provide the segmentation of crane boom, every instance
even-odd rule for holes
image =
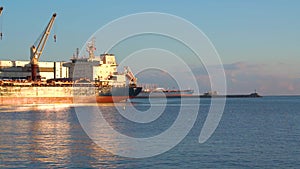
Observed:
[[[38,79],[37,73],[38,67],[38,63],[40,56],[41,56],[47,41],[50,34],[50,32],[52,28],[56,17],[56,13],[54,13],[51,18],[46,28],[42,34],[41,38],[39,40],[38,38],[38,43],[37,47],[34,45],[31,46],[30,50],[30,54],[31,72],[31,77],[34,81]]]

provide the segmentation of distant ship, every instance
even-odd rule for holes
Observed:
[[[258,98],[263,97],[257,93],[255,89],[255,92],[254,93],[246,94],[234,94],[224,95],[220,95],[216,92],[218,91],[209,91],[205,93],[204,94],[199,96],[199,97],[204,98],[219,98],[217,97],[225,98],[223,97],[230,98]]]
[[[141,98],[158,97],[156,98],[163,97],[171,98],[174,97],[183,97],[192,96],[194,92],[195,91],[190,89],[182,90],[174,90],[176,89],[171,90],[162,88],[156,88],[154,89],[145,89],[140,92],[136,97],[137,98]]]
[[[246,94],[238,94],[224,95],[220,95],[215,91],[208,91],[201,95],[196,94],[192,94],[194,93],[194,91],[189,89],[185,90],[168,90],[161,88],[157,88],[153,89],[144,89],[134,98],[165,98],[163,97],[170,98],[214,98],[259,98],[263,96],[259,95],[256,91],[254,93]]]
[[[30,48],[31,50],[30,61],[23,66],[17,65],[25,62],[19,61],[0,61],[0,105],[7,105],[32,104],[50,104],[65,103],[69,104],[80,103],[107,103],[125,101],[126,99],[135,97],[141,92],[142,88],[137,86],[137,81],[129,67],[125,67],[125,72],[121,73],[117,72],[117,63],[114,55],[105,53],[99,56],[94,56],[95,46],[94,39],[87,44],[87,51],[89,54],[89,58],[83,57],[79,58],[77,49],[77,55],[72,58],[70,62],[45,62],[40,65],[39,60],[51,30],[56,14],[53,14],[51,19],[42,35],[42,39],[38,39],[38,45],[34,45]],[[45,76],[52,76],[53,78],[42,77]],[[125,82],[129,77],[129,83]],[[63,74],[68,74],[65,76],[61,75]]]

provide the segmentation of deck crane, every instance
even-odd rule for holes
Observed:
[[[31,46],[30,51],[30,55],[31,73],[31,80],[36,81],[36,80],[40,80],[40,76],[36,73],[38,73],[38,63],[39,59],[42,54],[44,48],[50,34],[50,32],[53,26],[55,18],[56,18],[56,13],[54,13],[51,18],[47,26],[44,31],[41,35],[37,40],[38,44],[37,46],[33,45]]]
[[[0,40],[2,40],[3,33],[2,32],[2,23],[1,23],[0,24]],[[0,8],[0,17],[1,17],[3,9],[2,5]],[[1,22],[3,21],[1,19],[0,23]]]
[[[129,85],[135,87],[137,86],[137,79],[134,75],[131,70],[128,66],[126,66],[124,67],[125,71],[125,74],[126,76],[129,80]]]

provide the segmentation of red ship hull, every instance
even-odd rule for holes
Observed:
[[[124,96],[92,96],[72,97],[2,97],[4,96],[0,97],[0,104],[3,105],[15,105],[34,104],[75,104],[94,103],[111,103],[125,101],[129,98],[131,98],[132,97]]]

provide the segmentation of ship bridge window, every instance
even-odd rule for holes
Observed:
[[[109,76],[109,80],[117,80],[117,76]]]

